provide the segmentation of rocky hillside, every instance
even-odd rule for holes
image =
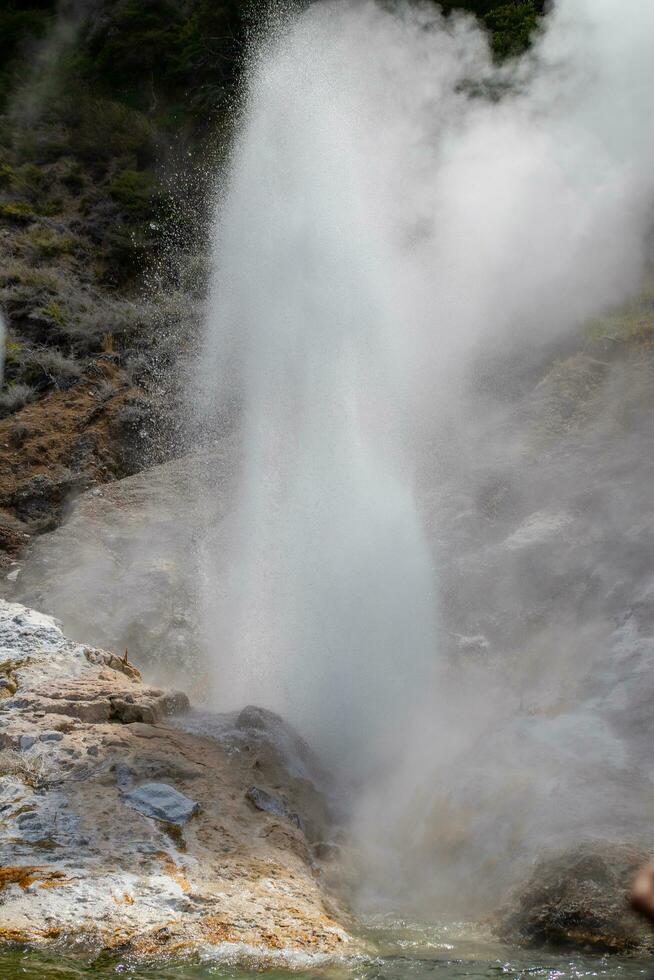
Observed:
[[[87,0],[9,0],[0,13],[0,310],[7,328],[4,381],[0,387],[0,442],[4,465],[0,474],[0,562],[18,554],[30,536],[57,526],[72,499],[84,489],[125,476],[175,453],[186,437],[180,421],[192,376],[183,368],[193,353],[204,293],[209,192],[227,145],[245,39],[261,22],[264,3],[234,0]],[[543,4],[536,0],[459,0],[445,9],[463,8],[477,14],[488,27],[498,59],[525,47]]]
[[[221,151],[224,111],[231,93],[245,15],[243,4],[95,2],[5,6],[0,14],[2,61],[0,88],[0,305],[7,329],[4,382],[0,390],[0,440],[6,461],[0,481],[0,534],[5,552],[15,553],[27,536],[57,525],[67,501],[84,488],[124,476],[175,451],[181,400],[176,371],[192,344],[203,286],[203,258],[196,251],[205,238],[207,177]]]

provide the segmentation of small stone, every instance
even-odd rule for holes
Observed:
[[[21,573],[21,569],[19,568],[11,571],[6,575],[6,579],[11,582],[16,582],[19,577]]]
[[[297,814],[289,810],[284,801],[277,797],[258,787],[254,786],[249,789],[246,793],[246,797],[258,810],[289,819],[295,826],[300,827],[300,821]]]
[[[63,739],[63,733],[56,731],[47,731],[42,733],[41,733],[39,737],[42,742],[54,742],[59,741]]]
[[[36,744],[37,740],[37,736],[27,735],[22,735],[19,740],[20,751],[25,751],[29,750],[32,746]]]
[[[117,787],[125,792],[133,783],[133,773],[125,763],[118,763],[110,768],[115,771]]]
[[[147,816],[156,819],[180,825],[184,824],[195,814],[199,811],[199,804],[191,800],[167,784],[154,782],[145,784],[124,794],[125,801],[132,807]]]

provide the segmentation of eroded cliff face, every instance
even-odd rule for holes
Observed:
[[[129,659],[69,641],[53,619],[19,605],[0,601],[0,793],[2,801],[2,839],[0,845],[0,941],[39,945],[74,944],[84,951],[128,953],[144,958],[171,957],[212,950],[268,963],[285,956],[337,956],[357,949],[344,926],[345,916],[321,884],[330,826],[329,809],[316,784],[321,777],[309,748],[277,716],[253,707],[229,717],[192,715],[185,695],[145,685]]]

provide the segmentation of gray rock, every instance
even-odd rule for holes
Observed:
[[[56,731],[47,731],[42,733],[41,733],[39,737],[42,742],[52,742],[61,741],[63,738],[63,733]]]
[[[140,786],[124,794],[125,801],[132,807],[147,816],[156,819],[180,825],[184,824],[195,814],[200,810],[199,803],[193,801],[165,783],[152,782]]]
[[[289,810],[284,801],[277,797],[258,787],[251,787],[246,793],[246,798],[259,810],[274,815],[283,817],[291,821],[296,827],[300,828],[300,820],[297,814]]]
[[[20,751],[26,751],[30,749],[38,740],[36,736],[28,735],[21,735],[19,742]]]
[[[510,905],[500,912],[497,931],[502,939],[531,946],[552,946],[566,948],[584,947],[604,952],[647,951],[654,949],[654,938],[650,927],[629,908],[629,892],[636,870],[648,861],[650,854],[635,847],[608,842],[581,845],[543,859],[537,863],[529,880],[517,890]]]

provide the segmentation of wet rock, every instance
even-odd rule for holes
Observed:
[[[148,817],[182,826],[199,811],[199,803],[193,801],[165,783],[158,783],[152,782],[140,786],[124,794],[125,801],[131,806]]]
[[[247,735],[254,744],[268,742],[275,746],[284,758],[286,763],[297,776],[307,779],[321,786],[325,786],[328,778],[315,754],[303,738],[277,714],[269,710],[252,705],[243,708],[235,720],[235,729]]]
[[[286,818],[297,827],[300,828],[300,820],[298,815],[290,810],[284,801],[270,793],[258,787],[252,786],[246,793],[246,797],[253,805],[258,810]]]
[[[535,946],[551,946],[611,952],[654,950],[654,937],[651,930],[629,907],[629,893],[636,870],[648,861],[649,855],[640,849],[625,845],[598,842],[577,847],[538,861],[530,879],[516,892],[510,905],[500,913],[497,931],[503,940]]]

